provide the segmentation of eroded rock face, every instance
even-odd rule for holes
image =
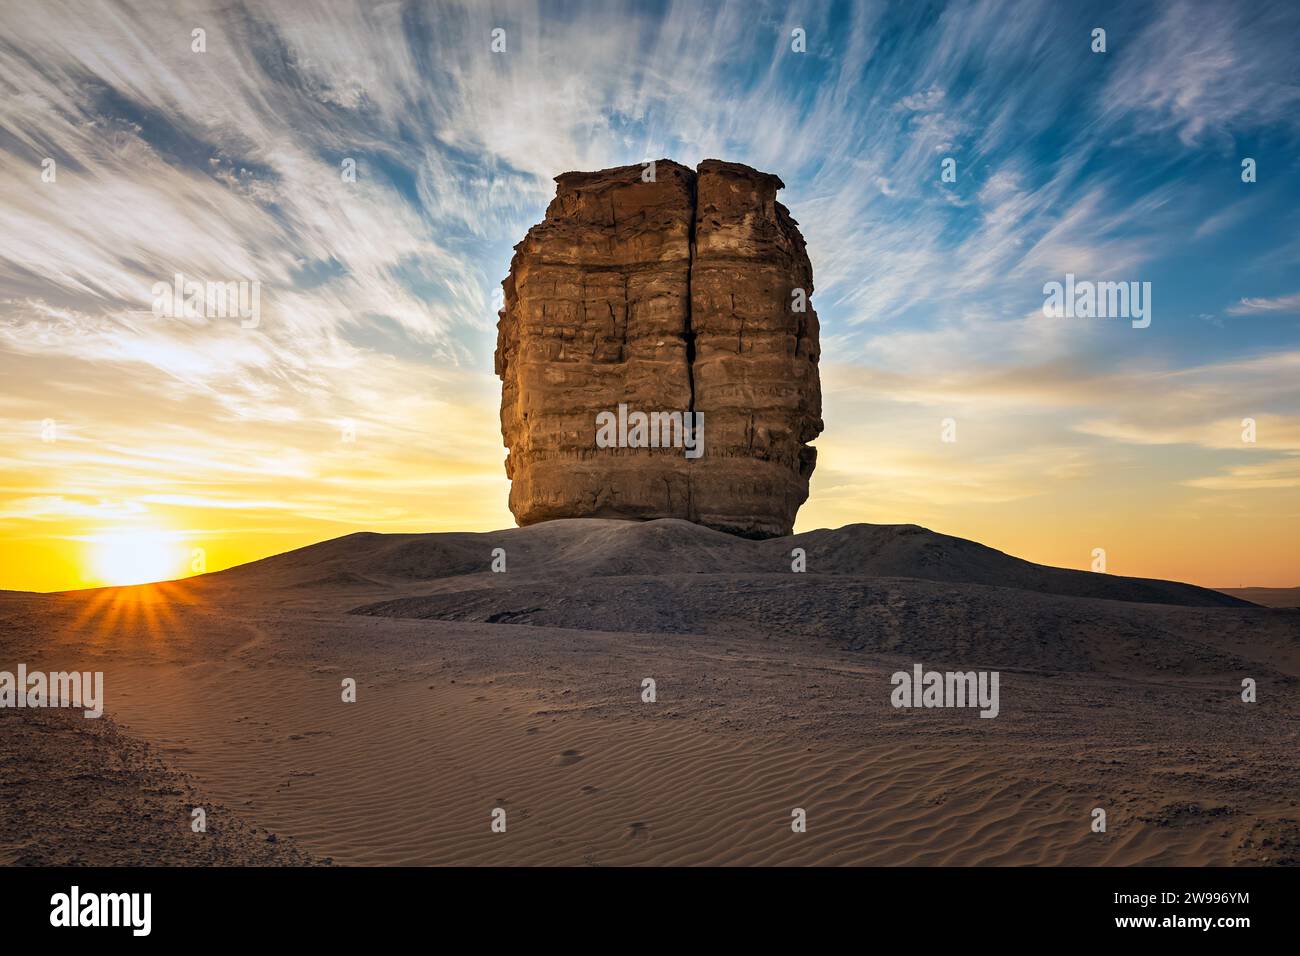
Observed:
[[[561,517],[683,518],[720,530],[758,538],[788,534],[807,492],[817,453],[807,444],[821,432],[818,325],[811,303],[812,271],[797,224],[775,197],[781,179],[741,165],[707,159],[697,171],[660,159],[649,182],[642,165],[563,175],[545,217],[516,247],[498,325],[496,370],[503,383],[501,418],[512,512],[520,525]],[[688,458],[682,447],[599,447],[597,436],[600,413],[617,413],[620,403],[631,412],[702,413],[702,455]]]

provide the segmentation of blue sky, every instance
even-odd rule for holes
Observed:
[[[542,215],[559,173],[668,157],[690,165],[714,156],[777,173],[808,242],[823,333],[827,431],[801,528],[852,521],[917,521],[1056,563],[1081,563],[1091,536],[1119,540],[1130,572],[1297,583],[1282,534],[1300,529],[1300,157],[1300,7],[1293,3],[395,3],[293,2],[237,5],[142,2],[7,5],[0,30],[0,419],[13,440],[2,511],[16,536],[34,540],[81,514],[112,521],[138,514],[142,490],[179,481],[195,491],[184,516],[143,501],[158,522],[215,538],[255,527],[261,535],[321,536],[354,528],[492,527],[507,524],[492,362],[496,297],[514,245]],[[152,283],[175,274],[262,282],[266,317],[255,334],[223,321],[159,321],[148,313]],[[1042,285],[1065,276],[1153,283],[1153,323],[1044,318]],[[57,455],[20,440],[48,416],[67,422],[69,442]],[[1190,530],[1146,547],[1135,514]],[[365,452],[328,444],[343,418],[361,423]],[[962,424],[958,450],[934,447],[942,417]],[[1259,420],[1259,442],[1243,448],[1239,421]],[[956,159],[957,182],[940,182],[943,158]],[[1244,157],[1257,161],[1258,182],[1240,181]],[[505,29],[506,52],[490,52],[490,32]],[[56,160],[57,182],[40,181],[44,158]],[[1096,27],[1106,29],[1106,53],[1090,50]],[[339,177],[346,158],[357,160],[357,182]],[[806,32],[806,53],[791,50],[794,29]],[[206,30],[206,51],[192,49],[193,29]],[[247,494],[275,508],[242,509]]]

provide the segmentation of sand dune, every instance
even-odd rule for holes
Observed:
[[[786,573],[765,575],[676,575],[573,579],[566,588],[547,580],[454,579],[425,594],[362,604],[351,612],[371,616],[535,625],[615,631],[744,636],[774,630],[815,641],[831,639],[854,651],[908,655],[928,660],[1037,670],[1082,671],[1120,669],[1130,674],[1170,671],[1188,675],[1224,673],[1250,666],[1257,673],[1276,673],[1278,666],[1294,667],[1297,650],[1292,644],[1300,624],[1299,612],[1248,607],[1207,609],[1066,597],[973,585],[946,585],[906,579],[867,579]]]
[[[1218,591],[1175,582],[1116,576],[1037,565],[974,542],[936,533],[914,525],[851,525],[835,530],[824,529],[777,539],[746,540],[677,519],[636,522],[607,519],[568,519],[488,533],[390,534],[358,533],[289,552],[220,573],[241,580],[255,576],[261,585],[312,584],[336,575],[356,575],[367,581],[441,580],[487,572],[493,548],[506,550],[509,572],[517,576],[555,578],[680,574],[756,574],[789,573],[793,548],[806,551],[809,573],[838,576],[911,578],[935,582],[977,584],[1067,596],[1191,606],[1249,606],[1249,602]]]
[[[116,750],[88,752],[61,781],[69,795],[102,794],[115,822],[86,851],[86,860],[124,860],[144,840],[158,862],[251,862],[255,858],[174,834],[175,813],[146,802],[154,777],[115,777],[111,754],[144,747],[199,795],[245,826],[320,859],[346,864],[1280,864],[1299,862],[1300,611],[1260,608],[1198,588],[1037,567],[980,546],[913,528],[856,526],[771,542],[744,541],[678,522],[562,521],[484,535],[354,535],[183,583],[49,595],[0,594],[0,651],[7,662],[103,670]],[[964,709],[900,710],[890,706],[891,673],[915,664],[1001,670],[1001,713],[991,721]],[[33,863],[56,845],[56,820],[24,807],[0,832],[0,859]],[[807,547],[809,572],[789,571],[789,549]],[[507,549],[507,573],[487,571],[493,546]],[[1243,676],[1258,682],[1258,703],[1240,701]],[[1108,832],[1091,832],[1091,810],[1107,809]],[[341,702],[342,678],[357,680],[357,703]],[[791,831],[794,808],[807,811],[807,833]],[[491,832],[490,813],[505,810],[506,833]],[[644,678],[656,680],[657,700],[641,700]],[[40,735],[27,735],[22,753],[41,752]]]

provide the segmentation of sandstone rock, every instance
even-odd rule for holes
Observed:
[[[562,517],[682,518],[743,536],[764,537],[789,534],[815,464],[815,450],[807,444],[821,432],[818,326],[811,304],[812,272],[796,222],[775,198],[781,179],[738,164],[707,160],[695,171],[662,159],[647,183],[640,165],[587,173],[564,173],[544,219],[516,247],[499,320],[496,370],[503,383],[501,420],[511,486],[510,507],[520,526]],[[597,414],[616,411],[621,403],[633,411],[703,413],[703,455],[688,459],[681,448],[603,448],[596,445]],[[799,311],[795,290],[802,289],[805,311]]]

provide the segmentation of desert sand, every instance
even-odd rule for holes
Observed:
[[[352,535],[222,572],[165,584],[54,594],[0,593],[0,666],[104,671],[106,715],[98,722],[67,711],[0,710],[0,862],[184,864],[1037,864],[1294,864],[1300,860],[1300,609],[1262,607],[1225,593],[1185,585],[1039,567],[974,543],[909,526],[856,525],[764,541],[745,540],[683,522],[572,519],[484,534]],[[974,709],[894,709],[889,675],[918,663],[940,670],[999,670],[1000,715],[982,720]],[[209,832],[191,833],[191,807],[207,807]],[[791,549],[806,550],[807,573],[791,572]],[[1241,701],[1242,679],[1257,681],[1258,702]],[[1093,808],[1106,809],[1107,832],[1091,831]],[[506,572],[490,571],[493,548],[505,549]],[[791,831],[793,809],[806,810],[807,832]],[[342,702],[343,679],[356,680],[357,702]],[[505,810],[506,832],[491,831],[493,809]],[[643,679],[655,680],[656,701],[642,701]]]
[[[1300,587],[1294,588],[1229,588],[1219,589],[1224,592],[1255,604],[1271,607],[1290,608],[1300,607]]]

